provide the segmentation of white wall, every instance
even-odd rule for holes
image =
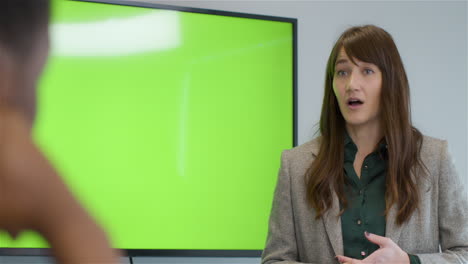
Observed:
[[[335,40],[349,26],[371,23],[382,27],[393,35],[402,56],[409,78],[412,96],[414,124],[426,134],[448,140],[458,170],[468,183],[467,169],[468,105],[467,85],[468,81],[467,57],[468,27],[467,15],[468,11],[467,2],[463,1],[452,2],[418,1],[407,2],[385,1],[372,2],[368,1],[212,1],[160,1],[142,0],[148,2],[258,14],[299,18],[298,39],[298,54],[299,122],[299,143],[303,143],[312,138],[314,131],[313,125],[318,122],[322,97],[326,61]],[[135,258],[133,263],[161,263],[161,259]],[[260,259],[239,259],[237,263],[252,263]],[[203,260],[194,258],[189,263],[203,263]],[[219,263],[233,263],[221,258]],[[36,263],[19,261],[9,263]]]

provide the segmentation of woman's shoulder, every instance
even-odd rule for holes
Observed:
[[[423,142],[423,146],[429,147],[433,147],[435,146],[437,147],[441,145],[446,143],[446,140],[438,138],[423,134],[422,136]]]
[[[422,140],[421,150],[420,154],[423,159],[440,159],[442,154],[447,151],[447,147],[448,143],[446,140],[437,138],[431,136],[425,135],[423,135]]]
[[[292,166],[302,167],[309,166],[311,161],[314,159],[318,152],[320,147],[320,137],[308,141],[293,148],[283,151],[282,156],[283,162],[289,163],[294,165]]]
[[[317,155],[317,153],[320,147],[320,137],[317,137],[297,146],[291,149],[285,150],[285,153],[292,156],[301,155],[308,154],[306,155],[312,154]]]
[[[281,163],[283,168],[287,168],[290,176],[298,185],[303,187],[303,176],[306,171],[310,166],[311,163],[315,158],[317,154],[320,147],[320,138],[316,138],[311,140],[297,146],[291,149],[283,150],[281,158]]]
[[[449,167],[455,171],[453,161],[449,152],[447,140],[442,139],[429,136],[423,135],[421,148],[420,151],[420,157],[427,171],[432,178],[433,183],[439,182],[439,177],[441,177],[441,174],[453,174],[445,170]]]

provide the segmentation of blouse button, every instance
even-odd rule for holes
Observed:
[[[363,251],[361,251],[361,256],[365,256],[367,254]]]
[[[359,225],[361,225],[362,221],[361,223],[361,220],[358,220],[357,223]]]

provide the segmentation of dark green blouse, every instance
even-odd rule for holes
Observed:
[[[386,219],[384,214],[385,208],[385,193],[386,187],[385,182],[387,167],[387,147],[385,143],[381,142],[375,151],[367,156],[363,161],[360,179],[357,175],[353,165],[357,151],[357,147],[347,133],[345,133],[344,169],[345,177],[345,193],[348,203],[347,208],[341,216],[343,239],[344,255],[350,257],[357,259],[364,259],[380,247],[372,243],[367,240],[364,235],[365,231],[381,236],[385,236]],[[420,264],[418,256],[410,255],[410,264]]]

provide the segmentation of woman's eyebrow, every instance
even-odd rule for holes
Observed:
[[[348,60],[346,59],[338,59],[335,64],[336,65],[340,64],[344,64],[348,63]]]

